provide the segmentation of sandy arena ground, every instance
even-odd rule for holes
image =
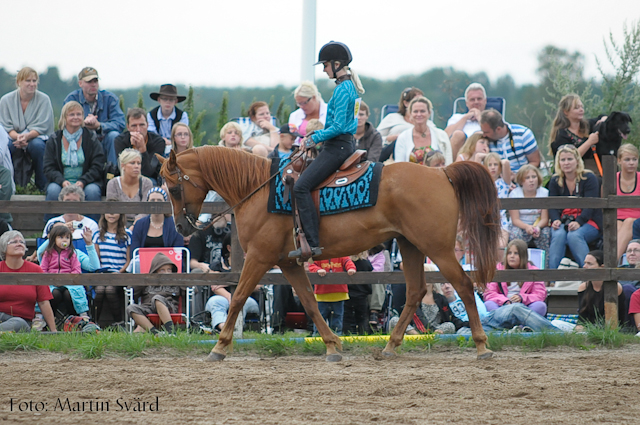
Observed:
[[[322,357],[263,358],[232,355],[220,364],[204,363],[204,357],[172,358],[161,356],[151,358],[80,360],[57,354],[10,353],[0,355],[0,424],[21,423],[81,424],[90,423],[117,423],[148,424],[152,423],[297,424],[323,423],[334,424],[389,423],[395,424],[456,423],[492,424],[538,424],[640,423],[640,346],[618,350],[592,350],[556,349],[537,352],[500,351],[489,361],[475,361],[475,350],[440,349],[425,354],[404,354],[393,360],[376,360],[376,352],[366,356],[346,356],[341,363],[327,364]],[[143,405],[146,412],[132,410]],[[85,411],[68,411],[73,408]]]

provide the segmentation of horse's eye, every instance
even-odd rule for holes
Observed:
[[[181,193],[179,188],[178,187],[174,187],[169,189],[170,194],[175,198],[173,199],[180,200],[181,198]]]

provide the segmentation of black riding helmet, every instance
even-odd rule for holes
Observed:
[[[334,41],[330,41],[321,48],[319,53],[318,60],[314,65],[322,64],[326,62],[330,62],[332,71],[335,79],[337,72],[352,61],[352,56],[348,47],[343,43]],[[339,62],[339,66],[335,69],[335,61]]]

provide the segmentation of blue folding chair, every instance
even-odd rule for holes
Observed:
[[[506,100],[501,97],[487,97],[487,102],[485,110],[494,109],[501,113],[504,118],[506,109]],[[453,114],[459,113],[462,114],[468,112],[464,97],[459,97],[454,101],[453,106]],[[457,106],[460,105],[460,107]]]

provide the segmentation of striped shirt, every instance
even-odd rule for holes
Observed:
[[[536,139],[532,131],[528,128],[524,126],[515,124],[507,124],[511,133],[502,138],[497,141],[489,143],[490,151],[498,153],[502,159],[509,159],[512,172],[517,172],[521,167],[529,162],[526,156],[538,151]],[[510,143],[513,138],[513,147]]]
[[[328,104],[327,111],[326,125],[324,129],[316,131],[312,136],[313,141],[317,143],[332,139],[340,135],[347,134],[355,134],[357,127],[357,121],[356,100],[359,98],[352,80],[345,80],[336,87]]]
[[[104,240],[100,240],[100,231],[95,232],[92,238],[93,243],[98,246],[100,254],[100,259],[101,267],[112,272],[119,272],[126,263],[127,257],[127,252],[131,243],[132,234],[130,230],[126,229],[127,237],[125,241],[117,242],[115,233],[106,232],[104,235]]]

